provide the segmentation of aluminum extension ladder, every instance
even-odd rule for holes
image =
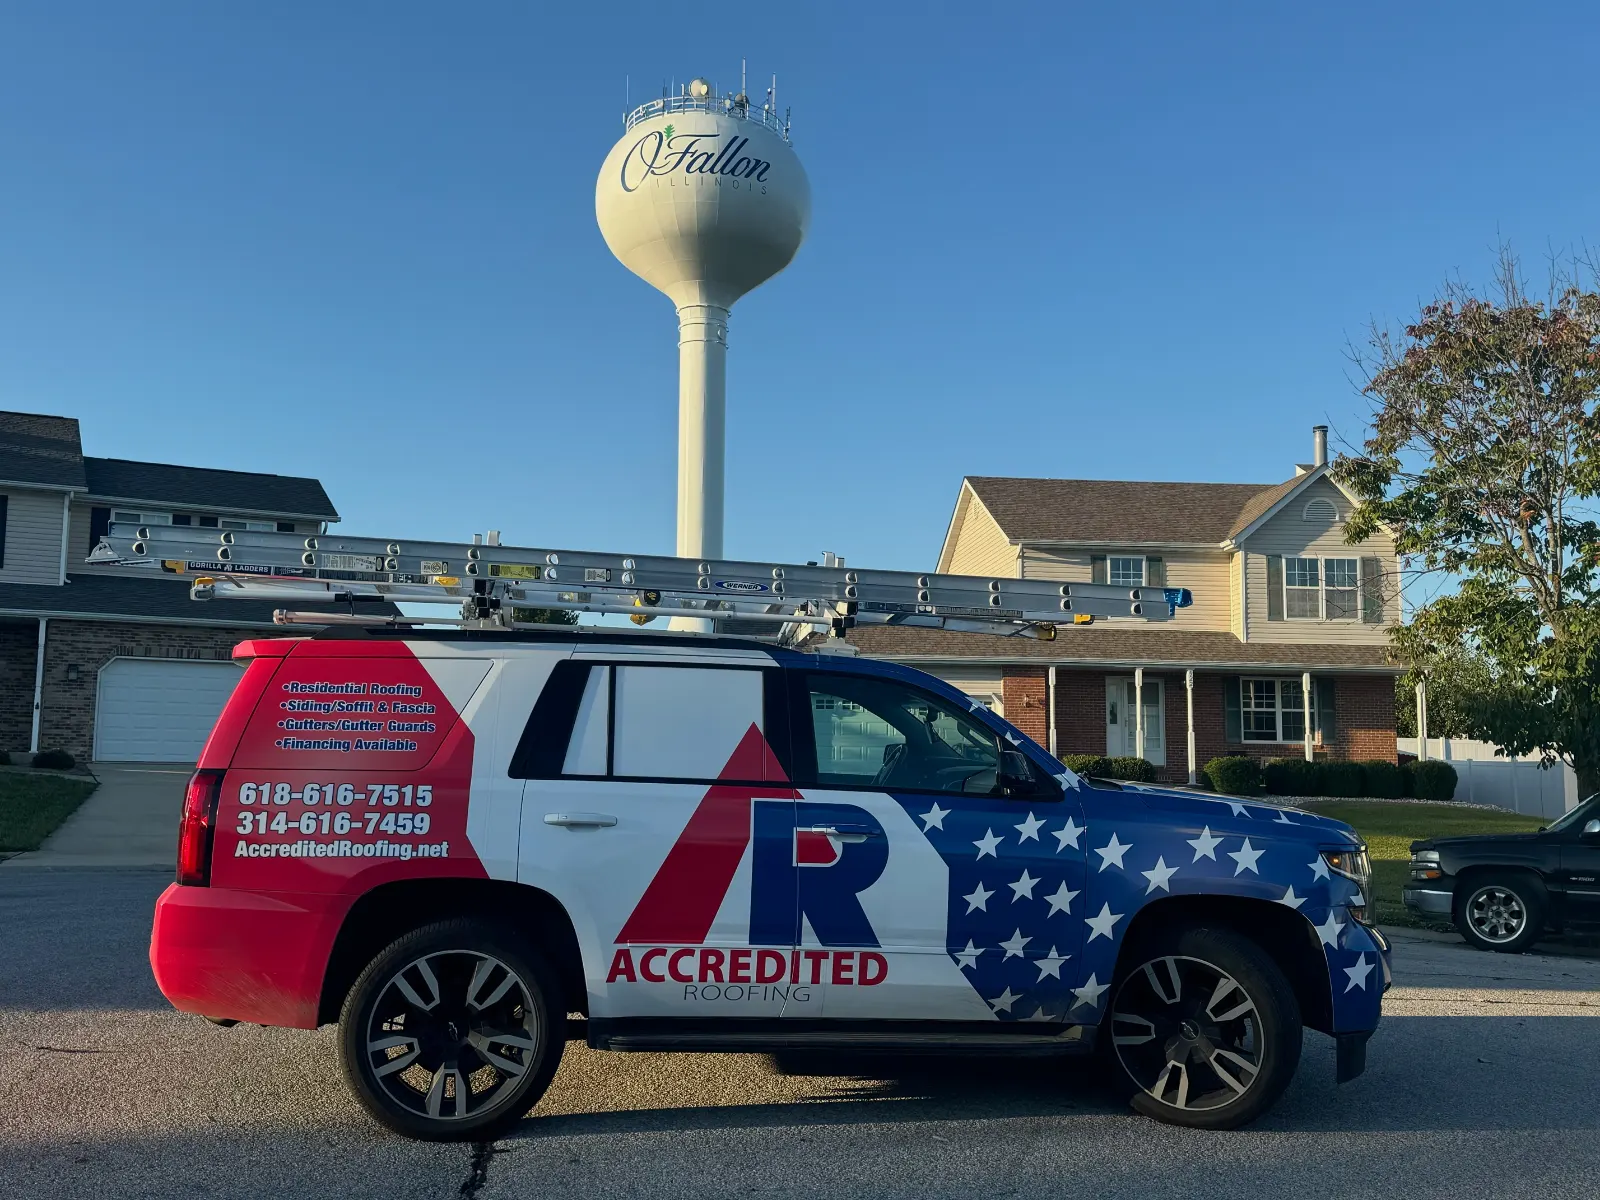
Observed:
[[[195,600],[235,598],[349,606],[350,614],[278,611],[279,623],[434,623],[515,627],[514,608],[525,607],[626,614],[642,621],[657,617],[739,620],[821,628],[840,636],[854,624],[888,624],[1053,639],[1058,628],[1106,618],[1164,621],[1192,602],[1189,590],[848,568],[831,554],[821,565],[726,561],[501,546],[495,530],[464,543],[226,530],[117,522],[89,555],[87,562],[188,577]],[[359,614],[362,603],[460,604],[460,618],[409,618]]]

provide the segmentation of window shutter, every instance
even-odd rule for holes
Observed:
[[[5,556],[5,549],[8,501],[8,496],[0,495],[0,568],[4,568]]]
[[[107,507],[92,507],[90,511],[89,540],[88,552],[92,552],[94,548],[108,532],[109,528],[111,510]]]
[[[1155,587],[1165,587],[1166,583],[1164,560],[1159,557],[1146,556],[1145,565],[1146,586]]]
[[[1242,733],[1241,686],[1239,676],[1228,676],[1223,679],[1225,727],[1225,739],[1230,743],[1239,743],[1243,741]]]
[[[1285,621],[1284,604],[1284,577],[1283,560],[1281,555],[1268,555],[1266,559],[1267,567],[1267,621]]]
[[[1335,679],[1329,678],[1314,678],[1313,683],[1317,708],[1316,721],[1316,731],[1325,747],[1331,746],[1337,736]]]
[[[1382,589],[1382,560],[1370,557],[1360,559],[1362,617],[1363,623],[1380,624],[1384,623],[1384,607]]]
[[[1107,557],[1103,555],[1090,555],[1091,573],[1091,583],[1104,584],[1108,582],[1108,574]]]

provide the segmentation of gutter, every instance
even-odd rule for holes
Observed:
[[[78,499],[87,502],[103,503],[107,505],[156,505],[163,509],[174,508],[187,511],[223,514],[231,516],[253,516],[261,518],[315,522],[336,522],[341,519],[337,513],[299,513],[257,509],[241,506],[221,506],[188,502],[183,500],[113,496],[84,492]]]
[[[1052,659],[1039,656],[996,656],[968,657],[892,655],[862,651],[864,657],[908,665],[1056,667],[1093,669],[1102,668],[1125,670],[1140,668],[1163,670],[1237,671],[1243,673],[1267,673],[1307,669],[1323,673],[1346,673],[1404,675],[1407,668],[1386,664],[1378,665],[1322,664],[1302,662],[1284,662],[1159,659],[1106,659],[1080,660]]]

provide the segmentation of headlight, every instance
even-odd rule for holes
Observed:
[[[1324,851],[1322,857],[1332,871],[1354,882],[1359,892],[1349,906],[1352,916],[1363,922],[1367,920],[1367,906],[1370,892],[1371,864],[1365,844],[1335,851]]]
[[[1413,881],[1428,881],[1440,879],[1444,875],[1438,851],[1427,850],[1414,852],[1410,865],[1410,876]]]

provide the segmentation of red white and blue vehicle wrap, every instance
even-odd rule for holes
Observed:
[[[159,902],[151,953],[159,984],[176,1006],[211,1017],[310,1028],[326,1018],[326,968],[351,907],[375,888],[416,880],[494,880],[538,890],[564,911],[577,945],[590,1025],[639,1020],[1013,1023],[1089,1030],[1101,1025],[1124,940],[1155,905],[1174,913],[1209,896],[1266,902],[1294,915],[1325,960],[1329,1034],[1374,1029],[1389,971],[1383,939],[1363,920],[1368,898],[1327,857],[1360,848],[1347,825],[1304,812],[1177,789],[1097,786],[1075,776],[1007,722],[935,678],[884,662],[833,654],[811,655],[736,641],[552,635],[532,640],[457,637],[286,639],[242,644],[247,669],[200,759],[183,864],[209,886],[173,885]],[[824,719],[869,741],[873,688],[907,688],[929,698],[928,722],[965,720],[1024,757],[1043,786],[1027,796],[962,791],[955,777],[895,786],[890,765],[817,764]]]

